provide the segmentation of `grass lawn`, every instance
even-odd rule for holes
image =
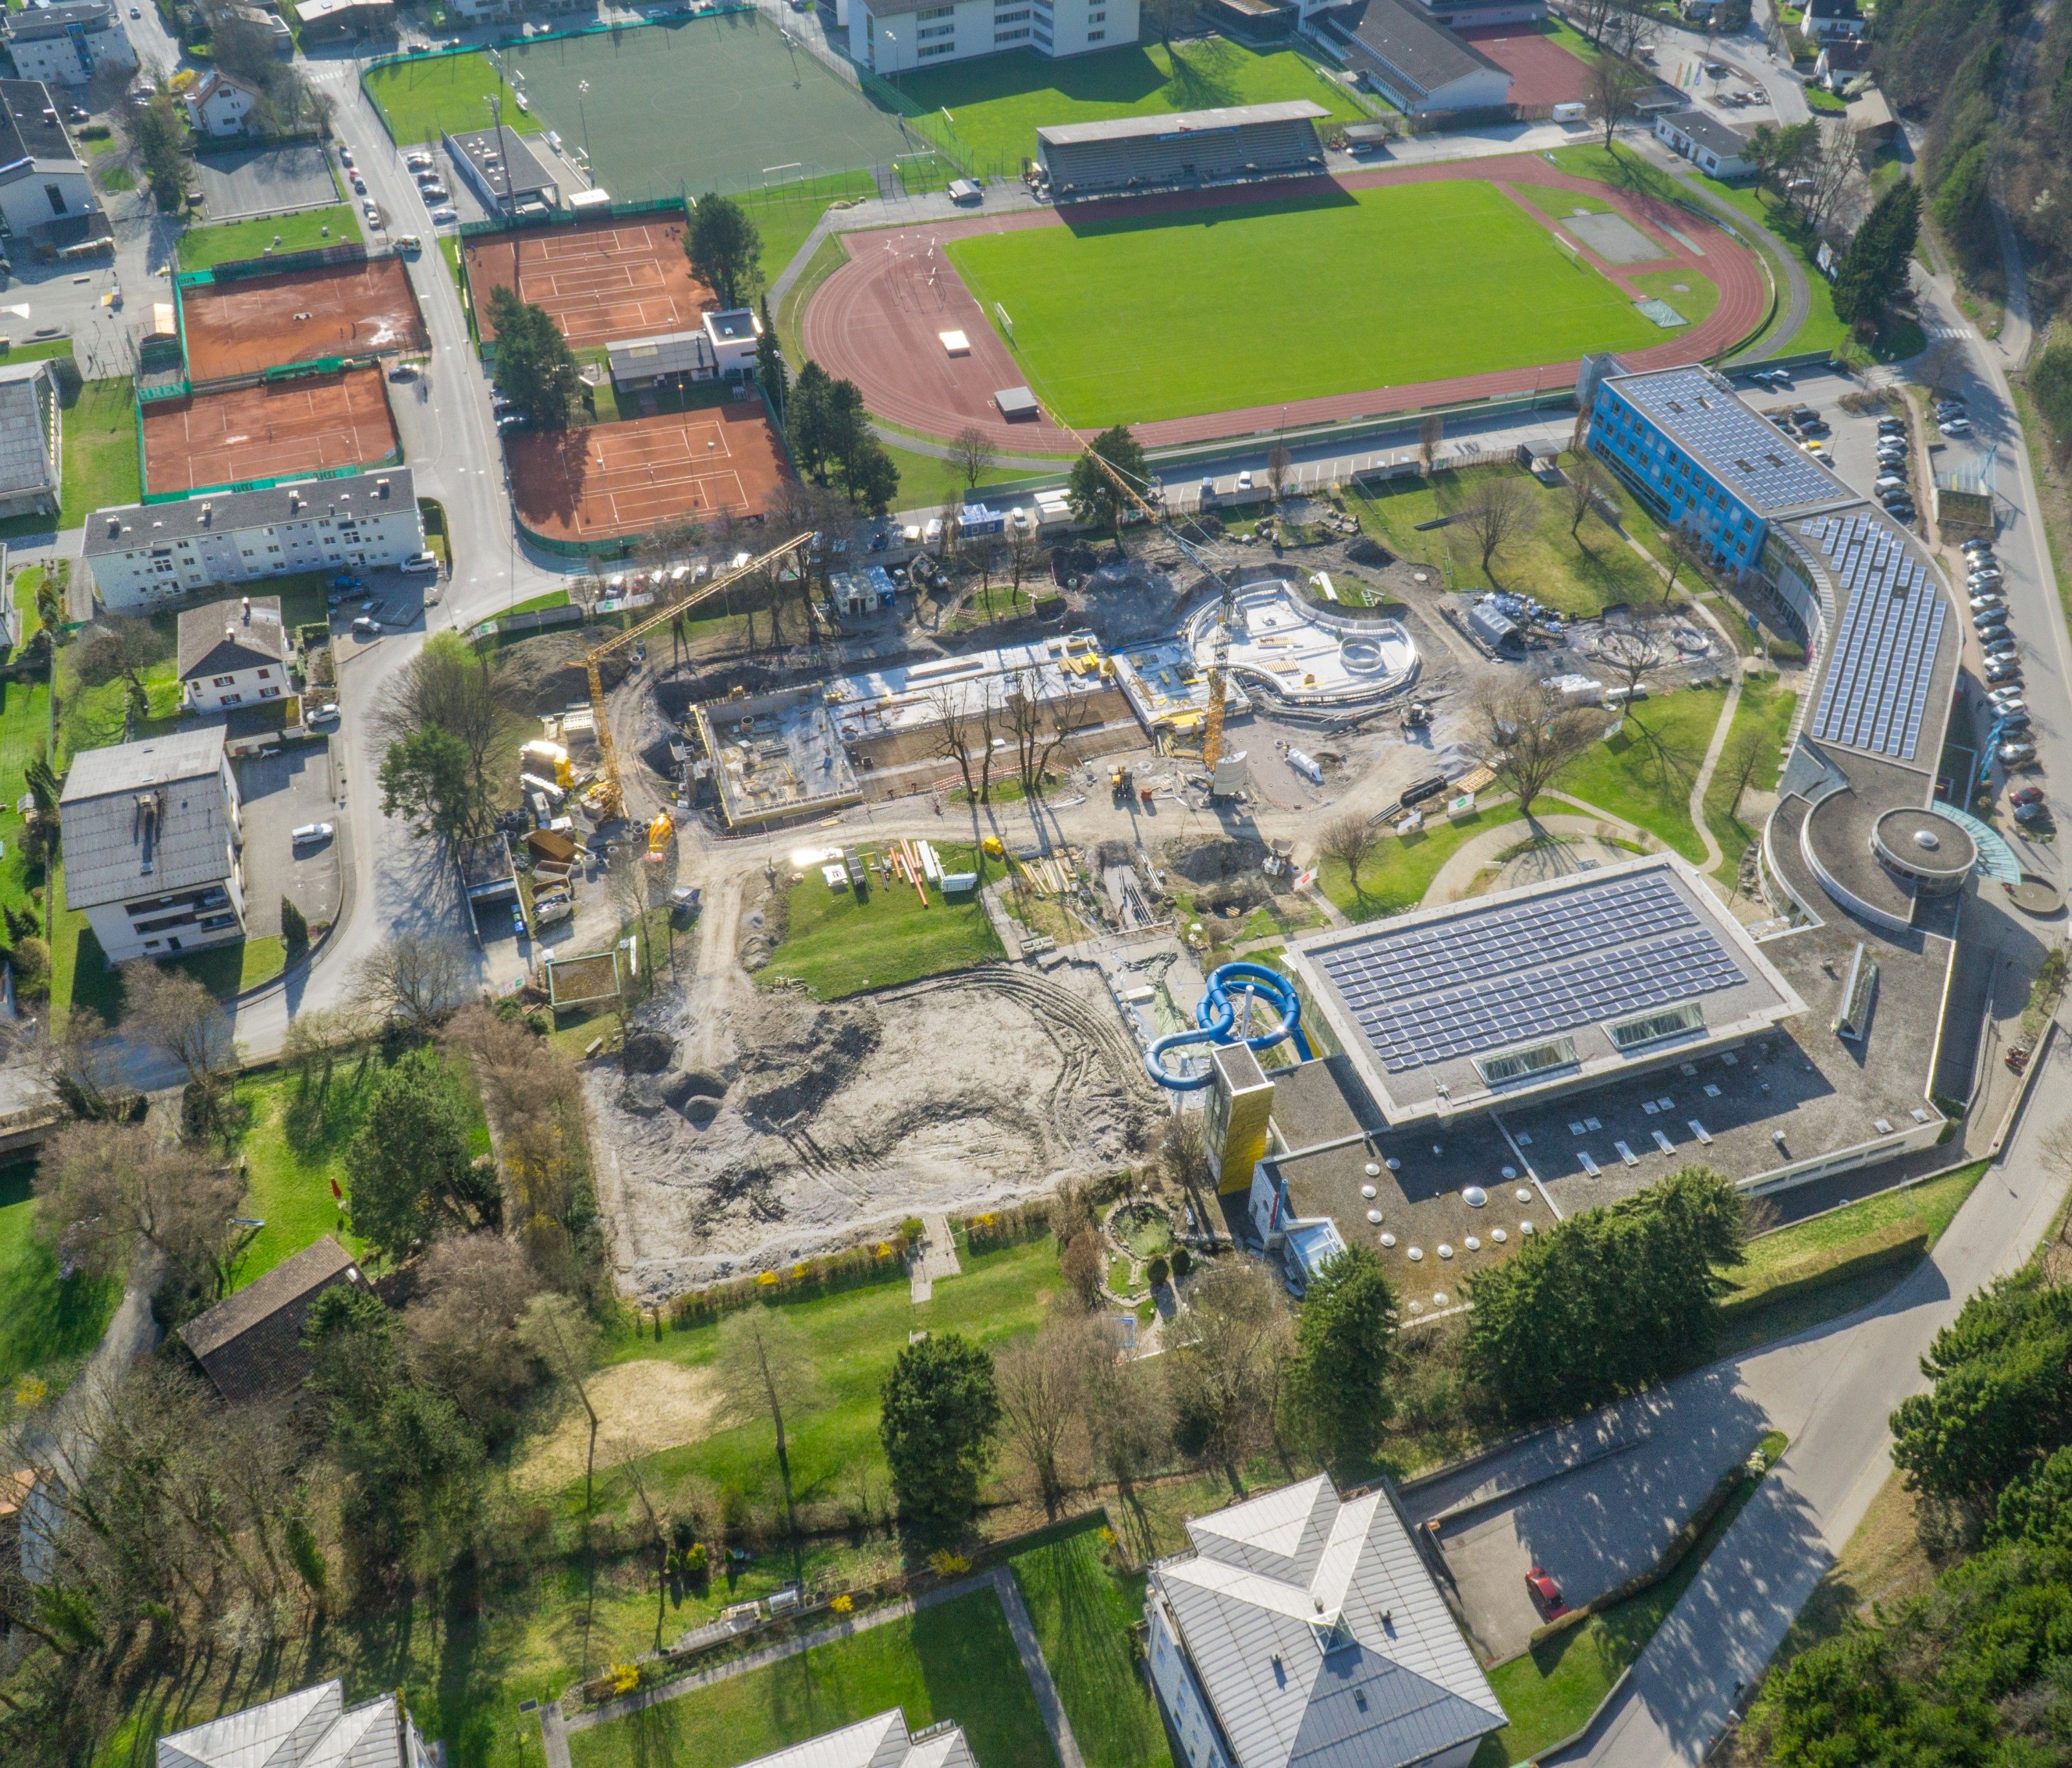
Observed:
[[[238,1086],[238,1100],[249,1114],[240,1152],[247,1165],[248,1184],[241,1214],[264,1219],[267,1225],[253,1240],[236,1273],[237,1286],[242,1287],[328,1233],[336,1236],[358,1256],[364,1244],[340,1227],[340,1207],[331,1195],[331,1181],[345,1188],[344,1150],[364,1117],[365,1103],[379,1068],[348,1059],[338,1066],[328,1088],[306,1087],[294,1071],[275,1069],[242,1077]]]
[[[849,890],[830,890],[813,867],[789,893],[789,931],[758,979],[766,987],[796,979],[805,981],[819,998],[829,999],[961,968],[998,958],[1003,948],[977,896],[952,903],[931,886],[925,906],[912,886],[881,881],[874,869],[866,898],[861,901]],[[935,844],[946,870],[972,870],[976,861],[969,846]]]
[[[72,339],[65,337],[15,341],[6,351],[0,351],[0,363],[12,364],[70,356],[72,347]]]
[[[1622,536],[1593,516],[1572,539],[1565,487],[1544,486],[1530,475],[1509,467],[1439,473],[1427,479],[1391,481],[1348,496],[1347,506],[1369,532],[1399,555],[1437,568],[1447,588],[1458,590],[1498,586],[1530,593],[1564,613],[1586,616],[1616,604],[1659,600],[1662,580]],[[1464,524],[1420,532],[1420,525],[1466,508],[1491,472],[1510,473],[1531,495],[1536,504],[1534,525],[1483,573],[1479,552]],[[1652,549],[1658,539],[1652,524],[1642,520],[1622,487],[1613,487],[1628,533]]]
[[[129,378],[81,382],[61,376],[60,399],[63,427],[63,498],[57,528],[79,527],[96,508],[137,503],[141,496],[140,463],[132,381]],[[24,516],[0,522],[0,541],[18,534],[49,532],[54,524],[48,516]],[[30,360],[26,353],[10,356],[8,360]],[[68,352],[70,340],[56,340]]]
[[[80,751],[123,742],[128,702],[128,683],[121,678],[88,686],[76,674],[78,646],[68,644],[57,652],[56,674],[60,705],[57,764],[60,772]],[[171,730],[179,717],[181,699],[175,659],[177,611],[166,611],[146,616],[153,639],[152,661],[138,670],[149,699],[148,714],[130,732],[133,740]]]
[[[1561,254],[1551,233],[1486,181],[1453,179],[1216,208],[1173,216],[1075,219],[1071,224],[964,237],[948,245],[951,259],[986,311],[1005,306],[1033,386],[1076,426],[1164,419],[1567,360],[1589,350],[1639,348],[1662,336],[1611,282]],[[1250,352],[1231,347],[1266,310],[1278,314],[1275,348]],[[1312,297],[1291,304],[1286,298],[1289,267],[1298,265]]]
[[[39,1373],[47,1381],[63,1378],[63,1364],[92,1350],[120,1298],[121,1284],[114,1280],[99,1281],[79,1275],[61,1278],[53,1251],[35,1232],[32,1183],[35,1166],[32,1160],[0,1169],[0,1294],[6,1297],[6,1306],[0,1310],[0,1384],[11,1385],[25,1374]]]
[[[495,95],[504,99],[501,113],[505,125],[520,134],[541,132],[543,127],[536,114],[517,110],[495,66],[483,52],[417,56],[367,71],[362,81],[398,147],[438,141],[443,133],[487,128],[491,114],[484,100]]]
[[[569,1737],[571,1759],[580,1768],[729,1768],[898,1706],[913,1731],[949,1719],[962,1724],[974,1755],[985,1768],[1055,1768],[1056,1760],[995,1591],[985,1589]]]
[[[1592,746],[1554,782],[1554,787],[1647,830],[1693,863],[1705,857],[1703,843],[1689,819],[1689,792],[1725,704],[1723,687],[1696,688],[1642,701],[1626,716],[1620,733]]]
[[[1644,294],[1663,300],[1695,327],[1708,319],[1718,303],[1718,288],[1706,277],[1679,267],[1676,269],[1636,273],[1630,280]]]
[[[178,243],[179,267],[183,271],[197,271],[224,262],[262,257],[270,248],[286,254],[363,238],[358,216],[352,205],[339,204],[278,216],[265,216],[191,228],[182,233]]]
[[[1758,827],[1736,819],[1732,762],[1738,746],[1752,733],[1763,744],[1763,756],[1749,779],[1749,793],[1767,791],[1774,786],[1782,761],[1783,742],[1794,713],[1797,695],[1782,689],[1772,677],[1751,677],[1746,680],[1720,761],[1708,786],[1704,805],[1706,820],[1722,850],[1723,862],[1717,875],[1728,880],[1737,877],[1742,855],[1759,832]]]
[[[1121,1573],[1110,1565],[1105,1519],[1097,1514],[1072,1530],[1016,1556],[1009,1562],[1087,1768],[1170,1768],[1173,1762],[1157,1702],[1139,1669],[1131,1630],[1142,1618],[1145,1574]]]
[[[1381,836],[1375,856],[1363,868],[1359,890],[1355,891],[1343,866],[1334,860],[1320,865],[1317,882],[1326,895],[1350,919],[1360,920],[1398,913],[1417,906],[1440,869],[1465,842],[1488,829],[1520,820],[1516,803],[1509,801],[1482,808],[1457,820],[1439,817],[1429,821],[1424,830],[1404,837],[1387,832]]]
[[[898,489],[891,503],[894,509],[938,510],[951,492],[963,493],[963,478],[952,462],[886,441],[880,438],[899,473]],[[1015,469],[996,469],[985,475],[980,485],[981,497],[988,487],[1028,481],[1036,475]],[[1061,478],[1068,469],[1070,463],[1060,459],[1057,471]]]
[[[894,1359],[915,1330],[957,1331],[989,1348],[1036,1328],[1051,1300],[1062,1292],[1055,1245],[1046,1237],[1022,1246],[964,1256],[961,1274],[937,1281],[930,1302],[913,1305],[903,1267],[894,1260],[890,1280],[834,1293],[776,1303],[800,1329],[815,1361],[815,1394],[787,1420],[788,1448],[800,1507],[840,1505],[861,1473],[882,1483],[886,1476],[878,1429],[881,1387]],[[719,1429],[693,1443],[657,1452],[644,1462],[650,1482],[666,1488],[688,1482],[692,1490],[738,1490],[759,1510],[779,1502],[771,1427],[761,1422]],[[694,1369],[709,1368],[717,1352],[717,1327],[703,1323],[685,1330],[668,1330],[660,1342],[627,1336],[615,1341],[606,1355],[615,1363],[659,1358]]]
[[[1490,1683],[1511,1723],[1486,1739],[1472,1759],[1471,1768],[1497,1768],[1523,1761],[1579,1729],[1606,1696],[1620,1673],[1635,1660],[1761,1483],[1752,1480],[1742,1482],[1670,1576],[1649,1588],[1489,1671]],[[1762,1442],[1772,1461],[1784,1448],[1783,1437],[1774,1433]]]
[[[766,287],[782,273],[832,202],[847,197],[866,198],[875,195],[875,181],[868,171],[861,171],[831,178],[816,179],[803,186],[746,194],[736,199],[758,229],[762,242],[760,267]]]
[[[45,682],[17,680],[0,681],[0,899],[18,910],[31,904],[32,891],[44,883],[43,868],[30,868],[23,849],[24,820],[15,807],[26,791],[24,770],[29,760],[46,752],[50,693]]]
[[[1038,127],[1288,100],[1310,100],[1342,120],[1363,120],[1368,114],[1338,83],[1322,76],[1317,63],[1289,49],[1259,53],[1223,38],[1178,44],[1170,51],[1159,45],[1128,47],[1054,61],[1029,55],[1009,55],[901,73],[894,83],[919,113],[916,125],[927,131],[931,118],[947,110],[951,126],[985,171],[1018,175],[1023,158],[1036,157]]]

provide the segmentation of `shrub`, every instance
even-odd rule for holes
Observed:
[[[1171,1270],[1175,1277],[1184,1277],[1192,1270],[1194,1262],[1194,1256],[1190,1249],[1184,1246],[1175,1247],[1171,1256]]]
[[[1149,1285],[1154,1289],[1162,1286],[1169,1281],[1170,1271],[1168,1261],[1163,1256],[1154,1256],[1149,1262],[1146,1271]]]
[[[306,919],[294,903],[284,895],[281,908],[282,934],[284,944],[291,960],[306,952],[310,942],[310,930]]]
[[[2029,375],[2029,388],[2037,405],[2058,448],[2072,450],[2072,337],[2062,337],[2050,343],[2037,357]]]

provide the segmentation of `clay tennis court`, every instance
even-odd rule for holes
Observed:
[[[598,541],[637,536],[669,524],[709,520],[724,510],[738,518],[762,515],[778,485],[791,476],[759,400],[748,400],[699,411],[670,413],[553,434],[514,433],[505,443],[517,513],[524,528],[551,540]]]
[[[1590,67],[1563,46],[1547,26],[1512,24],[1462,28],[1457,34],[1512,76],[1510,102],[1531,110],[1560,103],[1589,101]]]
[[[396,457],[399,445],[380,369],[368,368],[154,401],[142,408],[146,488],[154,493],[192,491],[330,468],[383,464]]]
[[[462,251],[479,334],[486,343],[495,336],[487,314],[489,291],[499,285],[513,288],[524,302],[541,306],[555,319],[569,346],[578,348],[693,329],[707,308],[718,306],[711,291],[692,273],[683,246],[684,220],[659,219],[648,222],[607,222],[593,225],[512,230],[468,239]]]
[[[1046,419],[1011,422],[1001,417],[993,393],[1026,381],[1029,373],[947,259],[945,241],[974,233],[1070,224],[1056,210],[1012,212],[844,236],[849,257],[812,297],[800,324],[804,353],[834,376],[855,382],[873,416],[945,440],[969,426],[1000,449],[1031,454],[1066,452],[1073,439]],[[1535,154],[1350,172],[1336,181],[1348,188],[1452,177],[1488,180],[1504,187],[1531,184],[1589,195],[1608,204],[1663,247],[1663,267],[1701,273],[1718,289],[1717,305],[1704,322],[1663,334],[1663,343],[1620,353],[1628,367],[1647,368],[1707,360],[1732,348],[1762,324],[1770,299],[1763,269],[1750,250],[1708,221],[1653,197],[1560,171]],[[1342,421],[1573,384],[1579,364],[1568,361],[1380,387],[1214,413],[1144,421],[1131,426],[1139,441],[1153,447],[1203,441],[1293,425]],[[1234,200],[1229,192],[1205,191],[1112,201],[1096,205],[1100,220],[1211,209]],[[1602,261],[1585,244],[1580,257],[1615,285],[1637,296],[1632,268]],[[1248,187],[1236,200],[1256,204],[1281,191],[1304,191],[1314,181]],[[945,351],[939,334],[951,328],[964,332],[969,349],[954,357]],[[1553,232],[1552,219],[1511,191],[1522,211]]]
[[[272,368],[324,359],[424,351],[429,338],[401,260],[384,257],[364,261],[198,286],[180,290],[189,381],[197,386]]]

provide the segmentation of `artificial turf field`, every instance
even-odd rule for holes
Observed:
[[[1487,181],[1446,179],[1132,219],[1074,219],[1067,224],[962,237],[948,244],[951,261],[989,317],[1004,306],[1032,388],[1075,428],[1151,421],[1572,360],[1589,352],[1639,348],[1666,338],[1614,283],[1561,253],[1546,230]]]
[[[499,98],[503,121],[518,133],[538,133],[543,127],[537,116],[517,110],[495,64],[482,51],[404,58],[366,71],[363,83],[399,146],[437,142],[442,134],[490,127],[491,113],[487,101],[491,95]]]
[[[1005,54],[900,73],[894,82],[920,129],[932,134],[934,120],[947,111],[952,129],[983,172],[1018,176],[1023,158],[1036,157],[1038,127],[1126,117],[1302,99],[1312,100],[1346,121],[1369,116],[1338,82],[1321,77],[1317,63],[1290,49],[1259,53],[1220,37],[1211,37],[1175,46],[1128,47],[1053,60],[1028,55]]]

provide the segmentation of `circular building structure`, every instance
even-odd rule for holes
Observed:
[[[1289,578],[1273,578],[1242,586],[1236,592],[1229,639],[1229,668],[1248,687],[1294,709],[1324,708],[1372,702],[1404,689],[1416,679],[1420,661],[1415,642],[1398,620],[1309,598]],[[1192,614],[1182,626],[1181,637],[1202,670],[1208,668],[1215,648],[1221,602],[1213,599]]]
[[[1979,857],[1978,845],[1967,829],[1934,807],[1900,806],[1885,811],[1873,824],[1870,846],[1881,865],[1926,895],[1944,895],[1960,890]]]

